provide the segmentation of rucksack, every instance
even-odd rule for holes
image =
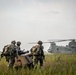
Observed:
[[[41,46],[37,48],[37,53],[36,51],[37,55],[42,56],[43,56],[44,52],[43,54],[43,46]]]

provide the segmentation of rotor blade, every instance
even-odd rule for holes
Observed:
[[[76,40],[76,39],[66,39],[65,41],[72,41],[72,40]],[[63,41],[64,41],[64,40]]]
[[[42,42],[45,43],[54,43],[52,42]]]
[[[68,41],[66,40],[58,40],[52,41],[48,40],[51,42],[57,42]]]
[[[61,38],[61,40],[57,39],[52,39],[54,40],[47,40],[50,42],[42,42],[45,43],[50,43],[57,42],[68,41],[76,40],[76,39],[66,39],[62,40]],[[37,42],[29,42],[31,43],[27,43],[30,44],[37,44]]]
[[[27,43],[30,44],[37,44],[37,42],[30,42],[32,43]],[[42,42],[45,43],[53,43],[51,42]]]
[[[37,42],[30,42],[32,43],[27,43],[30,44],[37,44]],[[53,43],[51,42],[42,42],[45,43]]]
[[[52,43],[50,42],[42,42],[45,43]]]
[[[57,42],[68,41],[66,40],[61,40],[57,41],[54,42]]]
[[[67,41],[71,41],[76,39],[70,39],[58,40],[55,39],[55,41],[48,40],[48,41],[53,42],[58,42]]]
[[[30,42],[32,43],[27,43],[30,44],[37,44],[37,42]]]

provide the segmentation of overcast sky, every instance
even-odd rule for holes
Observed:
[[[39,40],[46,41],[50,39],[67,39],[72,38],[76,39],[76,0],[0,0],[0,49],[2,49],[4,45],[9,44],[12,40],[21,41],[22,43],[22,49],[29,49],[33,46],[28,44],[30,42],[34,42]],[[43,48],[47,49],[49,46],[49,44],[44,44],[45,47]]]

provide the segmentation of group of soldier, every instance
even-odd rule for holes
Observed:
[[[29,51],[22,51],[20,47],[21,43],[20,41],[16,42],[17,41],[12,41],[11,44],[4,46],[3,51],[1,55],[1,59],[4,55],[6,58],[7,63],[8,61],[8,66],[9,68],[13,68],[15,62],[15,58],[18,59],[18,55],[19,56],[23,54],[29,53]],[[43,60],[45,59],[44,50],[43,52],[44,47],[42,46],[43,42],[42,41],[38,41],[37,44],[38,45],[33,46],[30,50],[30,54],[33,61],[32,63],[36,69],[38,65],[38,62],[40,62],[40,68],[44,67],[43,66]],[[29,61],[30,63],[29,57],[30,56],[26,56],[26,58],[29,64]]]

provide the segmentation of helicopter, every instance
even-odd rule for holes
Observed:
[[[63,40],[48,40],[48,42],[42,42],[45,43],[50,43],[50,46],[48,50],[46,50],[50,53],[61,53],[74,54],[76,53],[76,39],[67,39]],[[56,45],[56,42],[63,42],[64,41],[71,41],[67,44],[69,45],[64,46],[60,46]],[[33,43],[28,43],[31,44],[36,44],[36,42],[31,42]]]
[[[62,40],[52,41],[48,40],[50,41],[45,43],[50,43],[50,46],[48,50],[49,53],[62,53],[75,54],[76,52],[76,44],[75,39],[65,39],[67,40]],[[56,42],[63,42],[64,41],[70,41],[68,45],[64,46],[60,46],[56,45]]]

